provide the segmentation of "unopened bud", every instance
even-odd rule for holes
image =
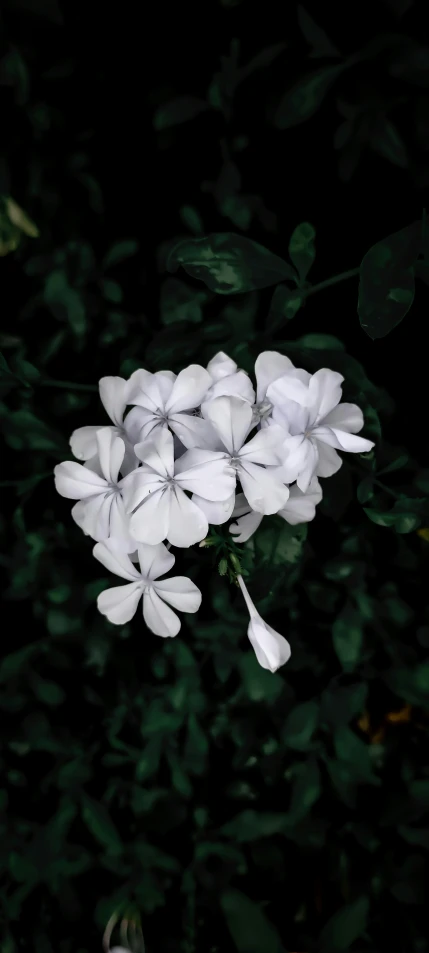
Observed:
[[[219,574],[224,577],[227,573],[228,568],[228,564],[227,559],[223,558],[222,558],[219,563],[218,568]]]

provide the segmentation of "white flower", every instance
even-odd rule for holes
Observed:
[[[98,451],[96,469],[73,461],[62,462],[54,468],[55,483],[58,493],[64,497],[80,501],[72,508],[72,516],[85,533],[94,539],[100,541],[113,537],[117,540],[117,544],[127,551],[136,548],[129,536],[128,523],[122,496],[124,481],[118,479],[125,452],[124,442],[109,426],[96,431],[96,447]]]
[[[202,411],[205,418],[209,420],[224,446],[229,463],[233,469],[252,508],[263,514],[276,513],[287,501],[289,492],[278,473],[271,473],[269,467],[280,471],[279,462],[283,458],[282,447],[284,436],[280,428],[274,426],[257,432],[249,442],[244,443],[252,426],[252,406],[241,398],[224,396],[202,404]],[[235,496],[230,501],[230,516],[232,512]],[[224,518],[216,520],[212,517],[211,522],[224,522]]]
[[[262,667],[274,673],[278,668],[289,660],[291,653],[291,649],[287,640],[264,621],[255,608],[242,577],[238,574],[237,579],[246,603],[250,617],[247,635],[254,649],[257,660]]]
[[[211,502],[226,500],[231,497],[235,486],[235,473],[228,463],[228,459],[224,453],[195,449],[187,451],[175,463],[173,436],[168,430],[159,429],[153,436],[153,440],[136,445],[135,452],[145,465],[126,477],[126,511],[132,514],[130,518],[130,533],[137,541],[155,544],[167,538],[173,546],[188,547],[203,539],[208,530],[208,521],[204,512],[184,492],[189,491]]]
[[[127,473],[137,465],[133,451],[133,443],[138,441],[133,439],[135,435],[135,419],[128,414],[124,421],[124,415],[128,399],[128,388],[129,382],[118,376],[103,377],[99,382],[99,388],[100,398],[107,413],[113,423],[111,428],[112,433],[119,436],[124,440],[125,448],[125,454],[121,472]],[[70,444],[73,455],[79,460],[88,461],[91,468],[97,457],[97,449],[96,434],[102,425],[80,427],[73,432],[70,440]]]
[[[270,402],[267,398],[267,389],[271,383],[294,367],[290,359],[281,353],[274,351],[265,351],[260,354],[256,360],[255,365],[255,374],[257,383],[256,402],[254,410],[254,421],[260,423],[262,427],[268,425],[268,419],[271,414],[272,406]]]
[[[252,404],[255,402],[255,394],[253,386],[249,376],[244,370],[239,369],[235,361],[223,352],[218,352],[207,365],[207,370],[213,382],[205,397],[205,401],[213,399],[217,397],[227,395],[240,397]]]
[[[277,514],[291,525],[295,525],[313,520],[315,516],[316,506],[322,498],[322,489],[317,478],[313,477],[307,490],[304,494],[295,483],[289,490],[289,498],[284,506]],[[250,506],[243,493],[236,496],[236,503],[232,516],[236,518],[237,522],[231,525],[229,529],[237,543],[244,543],[250,538],[259,526],[263,518],[262,514],[254,512]]]
[[[189,366],[176,375],[169,371],[160,371],[153,374],[143,369],[134,372],[129,381],[128,402],[141,408],[142,422],[140,441],[144,440],[155,431],[169,427],[177,436],[186,448],[213,448],[213,435],[210,427],[198,416],[193,415],[192,411],[198,408],[212,383],[210,375],[202,366],[194,364]]]
[[[127,554],[117,551],[114,540],[103,543],[97,543],[93,551],[94,556],[110,571],[130,582],[126,585],[117,586],[103,591],[98,597],[97,603],[99,611],[112,623],[121,625],[129,622],[136,612],[139,601],[143,595],[143,615],[146,625],[154,634],[166,637],[178,635],[181,625],[180,620],[169,606],[184,612],[195,613],[201,604],[201,592],[189,578],[180,576],[159,580],[159,578],[171,569],[175,562],[175,558],[162,543],[155,546],[139,545],[138,550],[140,573]]]
[[[282,427],[289,436],[284,445],[286,455],[282,471],[285,482],[289,483],[295,480],[302,491],[306,491],[314,474],[321,477],[331,476],[340,468],[342,461],[336,452],[337,449],[359,453],[368,452],[375,444],[371,441],[355,435],[364,425],[363,413],[357,405],[340,402],[342,393],[341,384],[344,379],[342,374],[323,368],[312,375],[301,369],[290,370],[270,384],[267,389],[267,398],[272,406],[272,420]]]

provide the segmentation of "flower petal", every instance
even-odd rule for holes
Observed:
[[[202,597],[201,593],[197,586],[187,577],[183,576],[178,576],[155,582],[153,587],[162,600],[168,603],[176,609],[188,613],[193,613],[197,611],[201,605]]]
[[[143,614],[146,625],[153,633],[162,637],[172,637],[178,634],[181,627],[181,623],[178,617],[162,599],[158,596],[152,586],[149,591],[144,593],[143,600]]]
[[[54,470],[55,484],[57,492],[62,496],[71,499],[77,500],[86,499],[92,496],[105,492],[108,488],[106,480],[99,476],[93,471],[81,464],[73,461],[65,461],[55,466]]]
[[[268,625],[258,616],[250,621],[247,634],[255,652],[257,660],[262,667],[274,673],[278,668],[289,660],[291,653],[291,647],[285,638]]]
[[[169,432],[167,428],[160,428],[152,435],[150,440],[144,440],[135,446],[134,450],[137,457],[164,479],[173,477],[174,471],[174,442],[173,435]]]
[[[220,396],[235,396],[248,401],[253,405],[255,398],[255,392],[249,376],[244,370],[237,370],[236,372],[213,383],[206,395],[205,402],[214,399]]]
[[[285,482],[290,483],[298,479],[299,475],[310,468],[310,466],[314,469],[316,462],[314,448],[312,442],[302,434],[288,438],[284,445],[286,453],[284,462],[282,468]],[[308,479],[308,485],[313,474],[313,469]],[[305,487],[300,487],[303,491]]]
[[[369,452],[374,446],[374,442],[366,439],[354,434],[336,428],[324,426],[320,426],[313,430],[312,435],[316,439],[336,449],[340,449],[346,451],[360,453]]]
[[[364,419],[362,411],[357,405],[348,403],[340,403],[325,416],[321,422],[325,426],[333,427],[351,433],[357,433],[364,427]]]
[[[197,494],[193,494],[192,500],[205,514],[209,524],[216,525],[220,525],[226,522],[231,516],[233,512],[235,500],[235,491],[228,500],[220,501],[208,501]]]
[[[312,417],[318,421],[323,420],[326,415],[335,408],[341,399],[342,393],[342,389],[341,385],[345,378],[341,374],[326,368],[322,368],[312,375],[309,387],[309,405],[313,409]]]
[[[95,545],[93,549],[93,556],[106,568],[111,572],[129,581],[136,581],[141,578],[141,574],[133,564],[129,556],[117,548],[116,542],[112,539],[104,542],[100,542]]]
[[[275,424],[271,425],[259,431],[243,446],[239,452],[240,460],[244,460],[265,465],[277,465],[282,464],[285,456],[283,448],[287,435],[281,427]]]
[[[227,456],[224,452],[214,452],[209,450],[193,449],[186,452],[176,463],[175,481],[178,485],[187,490],[212,501],[226,500],[230,498],[235,489],[236,479],[235,472],[231,465]]]
[[[335,449],[324,442],[315,438],[312,439],[316,439],[318,454],[318,461],[316,471],[317,476],[325,478],[331,476],[341,468],[343,461]]]
[[[111,623],[121,625],[130,621],[135,614],[140,599],[142,594],[142,586],[141,581],[122,586],[118,586],[107,589],[100,593],[97,599],[97,606],[101,614],[107,617]]]
[[[277,513],[286,503],[289,495],[289,490],[275,475],[263,467],[246,460],[242,460],[237,474],[239,478],[245,495],[252,509],[265,515]]]
[[[240,450],[252,426],[252,409],[249,403],[238,398],[224,396],[203,404],[201,409],[204,417],[212,424],[229,453],[233,454]]]
[[[121,481],[121,489],[126,513],[130,513],[134,510],[149,496],[159,491],[162,491],[166,484],[166,481],[150,468],[144,465],[133,471]]]
[[[297,485],[290,487],[289,498],[284,508],[279,511],[279,515],[283,517],[290,525],[296,525],[300,523],[310,521],[314,518],[316,510],[316,506],[322,499],[322,490],[319,482],[316,477],[313,477],[306,493],[302,492]]]
[[[120,468],[124,459],[125,449],[124,442],[111,427],[104,427],[97,431],[96,438],[99,459],[101,472],[108,483],[117,483]]]
[[[165,405],[166,412],[175,414],[183,411],[192,409],[199,406],[212,382],[210,375],[201,365],[195,364],[191,364],[179,373],[175,381],[170,395]]]
[[[170,502],[171,490],[163,489],[155,491],[146,497],[141,505],[130,517],[130,522],[129,526],[131,535],[136,541],[152,545],[156,545],[162,542],[167,537],[169,525],[170,511]]]
[[[85,461],[96,455],[97,451],[96,433],[100,428],[100,426],[84,426],[73,431],[69,442],[73,454],[77,459]]]
[[[246,498],[244,493],[238,493],[235,497],[235,503],[232,515],[233,518],[240,517],[246,513],[251,512],[251,508]]]
[[[103,541],[108,539],[111,534],[110,530],[111,524],[111,514],[114,497],[113,492],[107,492],[78,502],[72,509],[72,517],[86,535],[97,541]]]
[[[128,382],[127,393],[127,403],[140,406],[153,413],[158,411],[163,408],[164,403],[157,376],[144,369],[137,369],[131,376]]]
[[[312,376],[304,370],[293,368],[270,384],[267,391],[267,397],[272,404],[281,406],[283,402],[291,400],[305,407],[309,407],[310,397],[309,384]]]
[[[170,503],[169,524],[166,536],[171,544],[178,547],[188,547],[202,540],[208,533],[208,524],[206,516],[192,500],[188,498],[184,492],[179,486],[175,486],[170,495]]]
[[[257,399],[258,403],[263,401],[266,396],[268,386],[275,380],[293,367],[292,361],[284,355],[275,351],[263,351],[257,358],[255,364],[255,372],[257,383]]]
[[[124,503],[120,493],[117,492],[112,495],[112,501],[110,513],[110,517],[109,536],[114,539],[119,548],[123,548],[125,552],[133,552],[136,546],[135,542],[132,538],[129,531],[129,518],[125,511]]]
[[[127,403],[127,396],[128,382],[118,376],[107,376],[100,379],[99,384],[99,388],[100,398],[107,413],[110,418],[116,426],[122,426],[123,416]]]
[[[138,547],[138,556],[142,575],[147,579],[154,580],[168,572],[174,565],[175,561],[175,557],[162,542],[157,545],[140,544]]]
[[[224,352],[220,351],[210,360],[207,366],[207,370],[214,382],[221,380],[223,378],[233,375],[237,370],[237,364]]]
[[[217,434],[214,429],[208,421],[191,414],[179,413],[170,415],[168,419],[169,426],[187,449],[191,449],[195,447],[211,449],[221,449],[221,442]]]
[[[239,517],[236,523],[230,525],[229,530],[234,537],[234,541],[237,543],[244,543],[251,537],[258,528],[263,518],[263,515],[252,510],[250,512]]]

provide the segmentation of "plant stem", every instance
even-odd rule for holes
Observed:
[[[98,390],[97,384],[84,384],[76,382],[72,382],[50,379],[38,381],[40,386],[59,388],[70,390],[78,390],[88,392],[94,392]]]
[[[325,289],[359,274],[360,268],[358,267],[344,272],[327,279],[301,292],[298,289],[298,293],[303,297],[307,297],[317,292]]]

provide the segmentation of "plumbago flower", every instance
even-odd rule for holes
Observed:
[[[139,368],[128,380],[110,375],[99,381],[100,398],[112,423],[105,426],[83,426],[74,431],[70,440],[72,453],[79,461],[66,461],[54,467],[55,485],[60,495],[75,501],[71,516],[83,531],[95,540],[94,557],[127,582],[99,594],[98,610],[117,626],[131,620],[142,597],[144,621],[153,633],[165,637],[177,635],[181,623],[173,609],[194,613],[199,607],[202,595],[192,581],[184,576],[161,579],[176,561],[163,542],[184,549],[204,540],[210,526],[235,520],[229,528],[235,543],[245,544],[267,516],[276,514],[292,525],[312,520],[323,493],[318,478],[328,478],[343,464],[338,451],[361,453],[371,450],[374,443],[357,435],[365,423],[359,406],[341,402],[343,376],[324,367],[312,375],[279,352],[265,350],[255,361],[256,392],[250,376],[223,352],[217,353],[205,368],[195,363],[176,374],[168,370],[153,373]],[[250,612],[248,636],[261,666],[273,672],[288,660],[291,648],[285,638],[263,621],[252,602],[236,563],[233,570]]]
[[[122,625],[131,620],[135,614],[139,601],[143,596],[143,616],[147,626],[154,634],[164,637],[176,636],[182,626],[179,619],[170,606],[185,612],[193,613],[197,611],[201,603],[201,592],[191,580],[183,576],[172,577],[162,580],[158,579],[171,569],[175,562],[175,558],[162,543],[155,546],[139,545],[137,549],[140,572],[127,555],[118,551],[113,540],[102,543],[97,543],[92,554],[110,571],[127,580],[129,584],[114,587],[101,592],[97,601],[99,611],[108,618],[111,623]]]

